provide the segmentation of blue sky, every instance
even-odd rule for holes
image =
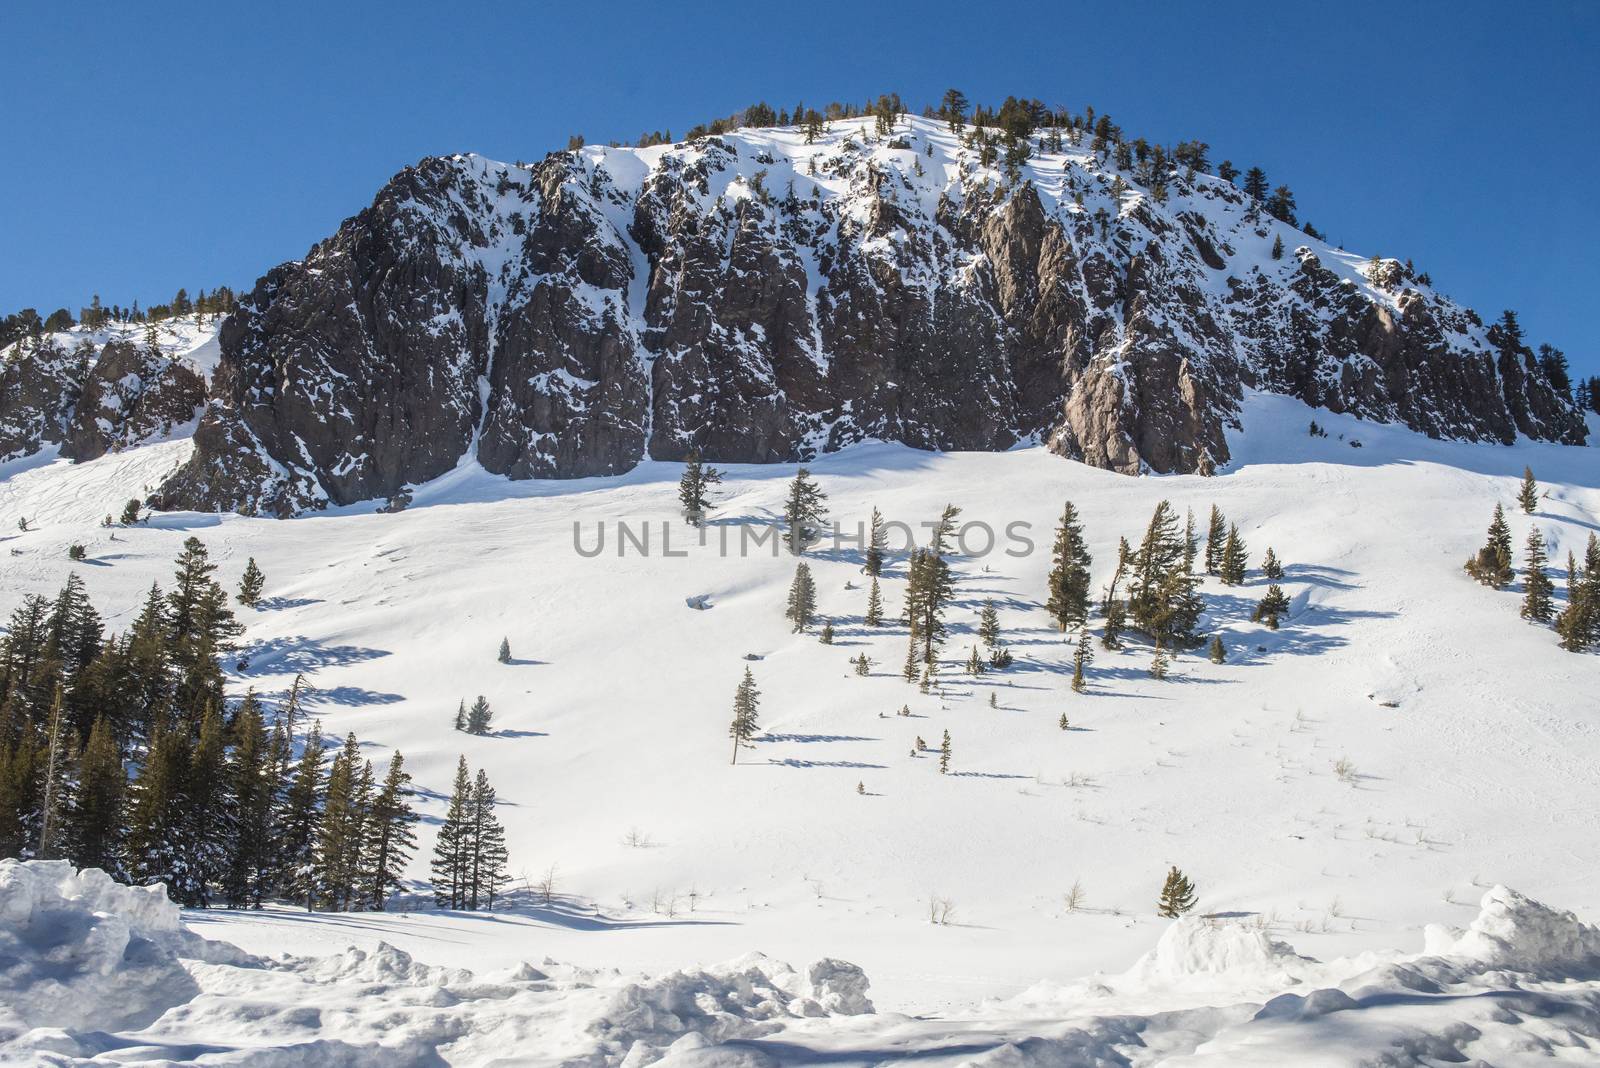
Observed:
[[[0,309],[78,307],[97,291],[109,303],[164,300],[178,287],[249,286],[271,264],[298,256],[366,203],[391,173],[425,155],[471,149],[501,159],[536,158],[578,132],[596,142],[688,126],[763,98],[777,107],[898,92],[915,108],[955,85],[973,99],[997,102],[1008,93],[1107,112],[1132,135],[1169,142],[1198,137],[1243,168],[1255,163],[1295,190],[1302,216],[1351,249],[1410,258],[1444,290],[1488,315],[1517,308],[1531,340],[1562,346],[1578,369],[1599,375],[1600,186],[1600,2],[1244,4],[1223,3],[747,4],[436,2],[135,5],[8,3],[0,96],[7,151],[0,166]]]

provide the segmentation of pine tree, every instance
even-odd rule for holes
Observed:
[[[1146,533],[1130,564],[1132,574],[1128,607],[1133,623],[1159,644],[1191,641],[1193,629],[1203,609],[1203,602],[1195,590],[1199,579],[1182,568],[1185,550],[1170,503],[1164,500],[1158,504]]]
[[[489,704],[484,696],[479,695],[468,711],[467,715],[466,732],[478,736],[485,736],[489,734],[493,714]]]
[[[1116,649],[1120,647],[1120,635],[1125,623],[1125,602],[1117,599],[1109,603],[1106,615],[1102,638],[1102,647],[1109,649]]]
[[[512,659],[511,651],[508,638],[503,638],[498,650],[497,657],[498,662],[502,664],[509,664]]]
[[[200,719],[198,733],[191,751],[183,792],[183,817],[180,822],[180,879],[167,887],[178,901],[191,907],[209,908],[214,895],[219,892],[237,832],[227,766],[227,751],[223,720],[217,701],[208,703]]]
[[[1284,254],[1285,248],[1281,235],[1275,235],[1273,244],[1271,250],[1271,258],[1275,260],[1281,260]]]
[[[854,667],[854,673],[858,676],[867,676],[870,672],[871,660],[864,652],[852,660]]]
[[[749,746],[758,728],[759,692],[750,669],[746,666],[742,680],[736,690],[734,705],[734,713],[729,732],[734,744],[732,763],[736,764],[740,748]]]
[[[984,644],[991,648],[998,647],[1000,634],[997,612],[992,599],[986,599],[980,612],[980,620],[978,630],[979,637]]]
[[[405,867],[416,845],[414,826],[419,818],[409,805],[411,776],[404,771],[402,754],[397,750],[392,757],[381,788],[374,797],[367,825],[367,839],[365,845],[364,893],[371,909],[383,912],[389,895],[403,886]]]
[[[875,575],[870,581],[866,611],[864,618],[865,625],[872,627],[880,626],[883,621],[883,609],[881,591],[878,579]]]
[[[1264,622],[1271,629],[1275,630],[1279,628],[1280,618],[1288,613],[1291,603],[1280,586],[1275,583],[1270,585],[1267,593],[1258,604],[1252,615],[1253,622]]]
[[[1223,583],[1231,586],[1240,585],[1244,582],[1248,565],[1248,550],[1236,527],[1230,524],[1223,550],[1220,571],[1220,576]]]
[[[887,535],[880,512],[874,507],[870,519],[865,558],[864,570],[866,574],[875,578],[881,576],[885,549],[887,544]]]
[[[709,497],[710,488],[722,482],[722,475],[717,469],[703,464],[698,450],[691,450],[686,458],[685,469],[679,483],[679,497],[684,517],[692,525],[698,527],[703,524],[705,515],[710,506]]]
[[[1539,488],[1530,467],[1525,466],[1524,472],[1518,496],[1519,503],[1524,513],[1532,514],[1538,509],[1539,493]]]
[[[807,546],[820,537],[820,526],[826,516],[826,495],[811,478],[807,468],[800,467],[791,483],[783,514],[786,541],[792,554],[801,555]]]
[[[966,665],[966,670],[970,675],[977,676],[983,674],[983,663],[978,654],[977,646],[972,646]]]
[[[1220,635],[1214,635],[1210,643],[1208,650],[1208,654],[1211,661],[1217,664],[1223,664],[1226,660],[1226,650]]]
[[[1281,563],[1276,556],[1272,548],[1268,546],[1263,557],[1261,568],[1264,577],[1271,581],[1280,581],[1284,576],[1284,571]]]
[[[920,659],[919,654],[919,647],[916,635],[913,630],[909,637],[906,659],[903,666],[902,675],[908,684],[914,683],[918,680]]]
[[[133,498],[126,502],[120,520],[121,525],[128,526],[138,523],[142,504],[139,499]]]
[[[251,556],[241,578],[236,598],[238,602],[245,607],[254,608],[258,606],[264,586],[265,576]]]
[[[1488,532],[1486,543],[1464,566],[1465,570],[1481,583],[1500,590],[1513,579],[1511,534],[1501,507],[1497,502]]]
[[[1079,639],[1074,654],[1074,667],[1072,681],[1072,691],[1082,693],[1086,688],[1085,668],[1093,661],[1093,652],[1089,633],[1086,629],[1080,632]]]
[[[130,789],[131,799],[127,822],[126,849],[130,876],[137,885],[165,882],[174,900],[184,900],[177,890],[182,857],[185,777],[189,762],[187,727],[173,729],[158,728],[147,749],[138,774]]]
[[[1525,551],[1525,593],[1521,609],[1521,618],[1540,623],[1548,623],[1553,615],[1553,603],[1554,585],[1546,573],[1547,556],[1543,536],[1536,525],[1529,531]]]
[[[454,730],[458,731],[465,732],[467,723],[467,711],[464,699],[458,701],[458,708],[456,711],[454,719]]]
[[[835,635],[831,620],[825,620],[819,636],[819,643],[829,645],[833,644]]]
[[[507,867],[508,853],[505,845],[503,828],[494,813],[497,797],[484,771],[480,769],[476,775],[470,799],[468,824],[470,843],[466,880],[467,898],[465,907],[476,911],[481,905],[492,909],[494,898],[508,879]]]
[[[1563,649],[1572,652],[1586,651],[1600,639],[1600,543],[1592,533],[1589,539],[1584,568],[1580,571],[1571,553],[1568,558],[1568,572],[1567,605],[1556,618],[1555,625]]]
[[[1158,680],[1165,679],[1169,673],[1170,663],[1170,657],[1164,645],[1157,641],[1154,649],[1151,663],[1148,670],[1151,677]]]
[[[957,534],[956,522],[962,510],[953,504],[947,504],[942,511],[939,520],[935,523],[930,545],[932,552],[941,557],[945,556],[949,551],[948,541]]]
[[[363,835],[365,821],[364,806],[371,798],[363,798],[362,781],[363,763],[355,736],[351,732],[335,756],[329,772],[322,817],[318,825],[313,863],[320,902],[334,911],[349,911],[361,880]],[[370,764],[367,783],[370,790]]]
[[[308,912],[316,907],[316,890],[312,866],[323,801],[324,769],[323,739],[320,721],[314,721],[307,735],[301,755],[290,778],[276,822],[279,829],[279,843],[276,850],[279,868],[276,880],[280,893],[292,899],[305,902]]]
[[[259,908],[270,890],[274,867],[272,832],[275,805],[280,784],[278,778],[279,767],[253,691],[248,692],[236,711],[231,728],[232,747],[226,767],[236,832],[229,849],[222,879],[223,894],[230,908]]]
[[[1085,622],[1088,615],[1091,558],[1086,547],[1075,507],[1068,500],[1065,504],[1053,547],[1053,567],[1048,579],[1048,596],[1046,609],[1061,631]]]
[[[948,774],[952,755],[951,738],[948,730],[944,730],[940,751],[939,769],[941,774]]]
[[[1192,910],[1196,903],[1195,887],[1179,869],[1174,866],[1169,869],[1162,889],[1158,904],[1158,914],[1164,918],[1175,919]]]
[[[464,756],[459,761],[452,794],[437,837],[431,865],[431,878],[436,905],[442,908],[458,909],[465,907],[467,866],[470,855],[472,782]]]
[[[121,861],[124,820],[123,804],[127,787],[127,779],[118,746],[107,721],[101,716],[95,720],[80,761],[78,782],[68,820],[68,839],[73,860],[80,867],[101,869],[120,881],[128,877]]]
[[[942,644],[946,632],[943,617],[944,611],[953,593],[953,586],[948,565],[942,557],[931,550],[915,550],[910,560],[906,599],[907,618],[917,639],[922,643],[922,659],[925,664],[932,664],[938,647]]]
[[[816,589],[807,564],[802,560],[797,565],[795,575],[792,581],[787,600],[785,616],[791,623],[793,632],[802,633],[811,625],[816,606]]]

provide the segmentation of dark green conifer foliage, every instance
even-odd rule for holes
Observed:
[[[1281,587],[1275,583],[1270,585],[1267,593],[1259,603],[1253,613],[1252,619],[1256,622],[1264,622],[1271,629],[1278,630],[1281,617],[1287,614],[1290,608],[1290,602]]]
[[[1211,522],[1206,524],[1205,549],[1205,564],[1206,574],[1222,574],[1222,547],[1227,541],[1227,519],[1222,517],[1221,509],[1211,504]]]
[[[1225,585],[1240,585],[1244,583],[1248,565],[1248,549],[1236,526],[1230,524],[1226,540],[1224,544],[1220,572],[1220,577]]]
[[[684,517],[688,522],[697,527],[701,526],[710,507],[710,487],[722,483],[721,471],[702,463],[699,450],[692,450],[686,458],[685,469],[679,483],[679,498]]]
[[[1525,469],[1518,496],[1518,501],[1524,513],[1532,514],[1538,509],[1539,493],[1539,488],[1530,467],[1525,466]]]
[[[249,691],[235,712],[231,730],[232,747],[226,767],[236,832],[228,854],[222,882],[223,894],[230,908],[259,908],[272,889],[275,865],[273,853],[273,821],[280,789],[279,766],[254,693]]]
[[[1164,918],[1175,919],[1192,910],[1196,903],[1195,888],[1191,881],[1174,865],[1165,878],[1158,903],[1158,914]]]
[[[1214,663],[1221,664],[1225,662],[1226,658],[1226,651],[1220,635],[1214,635],[1211,641],[1208,650],[1209,659]]]
[[[1088,615],[1091,558],[1084,541],[1082,528],[1074,507],[1069,500],[1064,506],[1062,518],[1057,528],[1053,551],[1053,566],[1048,578],[1048,594],[1046,609],[1061,632],[1084,623]]]
[[[1074,667],[1071,687],[1074,692],[1083,693],[1086,688],[1086,669],[1093,659],[1093,651],[1089,632],[1086,628],[1080,633],[1078,642],[1074,653]]]
[[[952,745],[949,730],[944,730],[940,751],[939,769],[942,775],[949,772],[952,755]]]
[[[1524,563],[1526,579],[1524,584],[1525,592],[1521,610],[1522,617],[1534,622],[1548,623],[1553,615],[1554,586],[1545,569],[1548,560],[1543,537],[1536,525],[1530,531],[1526,542]]]
[[[1160,501],[1145,535],[1130,564],[1131,575],[1128,608],[1133,624],[1159,644],[1186,643],[1193,641],[1193,630],[1203,609],[1203,602],[1196,590],[1198,579],[1183,568],[1186,551],[1170,502]]]
[[[797,565],[786,602],[785,617],[790,621],[794,633],[801,633],[807,630],[812,622],[816,607],[816,589],[808,565],[802,560]]]
[[[335,911],[348,911],[357,903],[355,899],[361,880],[366,808],[370,803],[371,777],[370,764],[361,759],[358,743],[352,732],[335,755],[329,771],[322,816],[317,829],[314,863],[319,905]]]
[[[826,495],[811,477],[807,468],[800,467],[791,483],[783,513],[783,520],[786,542],[792,554],[799,555],[820,536],[822,524],[827,516]]]
[[[999,644],[1000,633],[997,612],[992,599],[986,599],[981,609],[978,631],[979,637],[986,646],[993,648]]]
[[[864,618],[865,625],[872,627],[880,626],[883,621],[883,609],[880,585],[877,577],[873,577],[870,581],[866,611]]]
[[[910,559],[906,600],[907,617],[916,638],[923,645],[921,654],[924,664],[931,665],[946,633],[943,617],[945,609],[953,593],[953,586],[949,568],[943,557],[929,549],[915,550]]]
[[[101,716],[95,720],[80,761],[78,782],[69,816],[68,836],[72,858],[78,866],[99,868],[119,880],[127,878],[122,861],[122,844],[124,825],[124,801],[127,790],[127,778],[118,745],[107,721]],[[0,754],[0,775],[4,774],[4,757]]]
[[[366,884],[365,894],[373,910],[384,911],[388,896],[403,887],[405,868],[416,846],[414,827],[419,818],[409,805],[411,776],[404,771],[402,754],[396,750],[392,757],[382,785],[373,801],[366,845],[367,865],[364,873]]]
[[[1588,542],[1584,566],[1580,571],[1570,551],[1568,559],[1568,603],[1555,620],[1555,628],[1560,638],[1560,646],[1570,652],[1584,652],[1600,641],[1600,543],[1592,533]]]
[[[241,578],[237,595],[238,602],[246,607],[253,608],[258,606],[264,586],[265,576],[251,556]]]
[[[466,732],[478,736],[485,736],[489,734],[493,715],[489,703],[484,696],[479,695],[467,713]]]
[[[278,860],[280,866],[277,881],[279,893],[291,899],[304,903],[309,911],[316,907],[316,885],[312,866],[323,799],[325,776],[323,738],[320,721],[314,721],[307,734],[303,750],[287,786],[277,823],[279,829]]]
[[[437,838],[431,864],[431,880],[436,904],[442,908],[458,909],[466,907],[468,866],[471,854],[471,833],[472,781],[464,756],[459,759],[453,790]]]
[[[733,718],[730,725],[729,734],[733,741],[733,755],[731,763],[736,764],[739,749],[750,746],[759,726],[759,695],[751,670],[746,666],[743,677],[736,690]]]
[[[1280,581],[1284,576],[1284,571],[1281,563],[1276,556],[1272,548],[1268,547],[1263,557],[1262,564],[1262,573],[1269,581]]]
[[[508,880],[508,852],[505,844],[503,827],[494,812],[498,797],[481,768],[476,775],[471,796],[469,813],[470,849],[466,907],[470,909],[492,908],[496,896]]]
[[[869,524],[865,554],[864,572],[875,579],[881,575],[885,549],[887,544],[887,534],[879,509],[873,508]]]
[[[1499,590],[1511,582],[1513,577],[1511,535],[1501,507],[1497,502],[1488,532],[1486,543],[1464,566],[1465,570],[1481,583]]]
[[[942,557],[946,555],[950,548],[950,540],[957,535],[957,522],[962,510],[953,504],[947,504],[942,511],[939,519],[934,526],[930,547],[935,554]]]

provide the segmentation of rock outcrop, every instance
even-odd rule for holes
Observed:
[[[177,356],[170,345],[133,340],[134,326],[95,333],[75,330],[26,338],[0,353],[0,461],[26,456],[57,445],[62,455],[81,462],[177,433],[195,420],[207,394],[207,381],[199,369]]]
[[[693,450],[723,462],[797,461],[871,437],[932,449],[1003,449],[1028,440],[1117,472],[1210,472],[1224,465],[1245,388],[1287,393],[1319,406],[1464,440],[1511,442],[1517,435],[1581,443],[1585,424],[1527,355],[1507,358],[1473,313],[1449,302],[1395,261],[1364,261],[1266,216],[1230,183],[1175,169],[1155,180],[1080,149],[1035,157],[1008,176],[932,121],[912,120],[895,141],[873,141],[859,123],[841,123],[813,145],[794,130],[751,130],[653,149],[584,148],[519,167],[468,156],[429,159],[401,173],[332,237],[264,277],[221,332],[222,358],[190,461],[162,490],[166,506],[282,514],[396,494],[470,459],[514,479],[621,473],[645,457],[676,460]]]

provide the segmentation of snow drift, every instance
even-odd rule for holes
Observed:
[[[566,1067],[759,1068],[781,1064],[874,1062],[889,1052],[939,1063],[1000,1066],[1263,1065],[1416,1065],[1474,1060],[1499,1066],[1581,1059],[1600,1044],[1600,930],[1504,887],[1491,889],[1466,932],[1430,929],[1426,955],[1319,964],[1253,927],[1224,920],[1189,918],[1173,922],[1152,951],[1122,976],[1078,985],[1079,994],[1048,1011],[1038,994],[987,1006],[972,1019],[875,1015],[863,971],[844,961],[822,959],[802,972],[757,953],[717,966],[643,979],[546,962],[479,979],[465,969],[427,966],[389,944],[317,958],[256,959],[188,932],[160,887],[119,887],[99,871],[74,872],[65,862],[0,862],[0,1061],[62,1064],[114,1061],[321,1065],[516,1062]],[[1187,1004],[1141,1015],[1125,1009],[1140,998],[1189,990]],[[1276,982],[1281,991],[1259,1003],[1243,994]],[[1341,970],[1351,974],[1341,982],[1319,986]]]

